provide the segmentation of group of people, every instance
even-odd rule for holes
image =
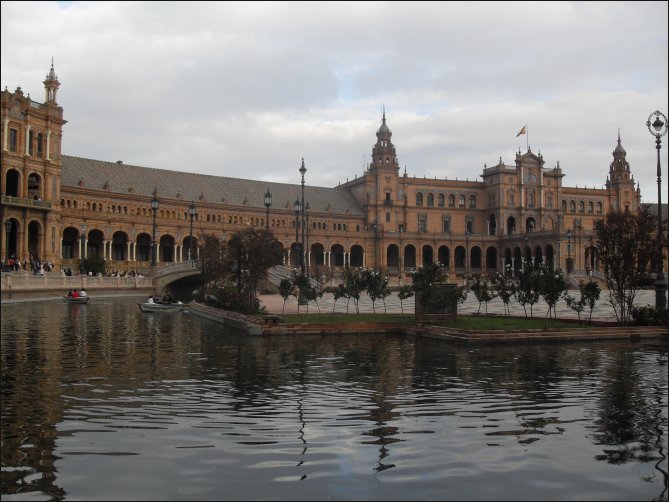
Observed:
[[[29,264],[29,266],[34,275],[44,275],[45,272],[50,272],[54,269],[54,264],[50,259],[44,260],[34,257],[32,253],[30,253],[30,260],[23,260],[18,259],[13,255],[6,261],[11,271],[17,271],[22,270],[26,271]]]
[[[76,298],[82,297],[86,297],[87,295],[85,288],[80,288],[82,289],[73,289],[75,290],[70,289],[67,294],[67,297]]]
[[[157,303],[161,304],[182,303],[181,301],[177,301],[172,295],[170,291],[167,291],[165,295],[161,298],[160,296],[150,296],[146,303],[152,304]]]

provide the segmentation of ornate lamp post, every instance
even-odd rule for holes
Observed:
[[[650,132],[656,139],[657,161],[658,208],[658,227],[657,250],[657,258],[656,263],[657,271],[655,283],[656,301],[656,310],[662,310],[666,308],[666,294],[667,286],[664,275],[663,268],[663,231],[662,227],[663,223],[662,214],[661,191],[661,164],[660,159],[661,139],[667,132],[667,118],[660,111],[655,111],[649,117],[647,121],[647,126]],[[654,116],[654,121],[651,122]]]
[[[527,254],[526,251],[528,247],[528,243],[529,239],[527,235],[526,234],[523,238],[523,240],[525,247],[524,252],[525,256]],[[523,273],[525,270],[527,265],[525,257],[523,257],[522,260],[522,267]],[[530,265],[531,263],[531,258],[530,260]]]
[[[300,250],[301,248],[299,240],[299,216],[301,212],[302,208],[299,198],[297,198],[294,204],[295,219],[296,245],[296,265],[301,265],[300,258]]]
[[[189,239],[188,252],[188,259],[189,261],[193,259],[192,245],[193,225],[193,220],[196,213],[196,208],[193,200],[189,207],[190,227]]]
[[[307,273],[308,275],[309,269],[309,259],[310,255],[309,244],[309,214],[310,206],[308,200],[305,205],[306,226],[305,227],[306,232],[305,249],[305,258]]]
[[[571,263],[571,239],[573,234],[571,229],[567,229],[568,244],[568,248],[567,269],[567,274],[569,275],[571,271],[572,266]]]
[[[304,214],[305,207],[304,192],[305,185],[304,176],[307,170],[304,164],[304,160],[302,157],[302,162],[301,166],[299,170],[301,174],[301,211],[302,235],[301,258],[301,267],[302,275],[304,275],[305,269],[304,249],[305,237],[305,212]]]
[[[152,241],[151,246],[152,250],[151,263],[151,267],[155,267],[157,262],[157,258],[156,233],[156,218],[159,202],[156,196],[154,190],[154,196],[151,202],[151,207],[153,214],[153,218]]]
[[[80,237],[80,264],[79,268],[80,270],[80,274],[85,274],[84,260],[86,256],[86,238],[85,234],[86,230],[86,225],[82,223],[82,229]]]
[[[264,204],[266,208],[266,229],[268,233],[269,231],[269,210],[272,204],[272,196],[268,188],[266,193],[264,196]]]
[[[465,234],[466,239],[465,262],[465,275],[466,291],[469,292],[469,239],[470,233],[469,228],[467,228]]]
[[[9,254],[10,240],[10,234],[12,227],[12,221],[8,219],[4,223],[6,242],[5,258],[5,262],[8,267],[9,263],[10,253]]]

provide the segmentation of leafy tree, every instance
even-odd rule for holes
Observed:
[[[585,303],[590,309],[590,313],[588,322],[591,324],[592,313],[600,297],[601,289],[596,281],[589,280],[586,284],[582,281],[579,282],[579,287],[581,295]]]
[[[366,288],[365,282],[359,269],[352,269],[347,266],[344,272],[344,283],[347,299],[353,299],[356,309],[356,313],[359,313],[359,301],[361,294]],[[348,303],[347,305],[347,313],[348,311]]]
[[[585,308],[585,300],[583,296],[582,291],[579,299],[578,299],[569,295],[569,294],[565,295],[565,300],[567,304],[572,310],[576,312],[578,317],[579,323],[579,328],[581,325],[581,313]]]
[[[372,301],[373,311],[375,314],[375,301],[380,299],[384,301],[385,305],[385,298],[390,295],[391,291],[388,285],[388,277],[373,269],[362,269],[360,272],[360,276],[362,284],[365,288],[369,296]]]
[[[401,286],[398,292],[398,297],[400,300],[401,308],[401,312],[403,315],[403,306],[402,301],[411,297],[414,296],[413,286],[406,284]]]
[[[433,263],[419,267],[412,272],[412,283],[414,291],[429,318],[430,311],[436,291],[436,284],[441,283],[445,276],[444,268],[441,264],[433,262]]]
[[[498,272],[493,275],[492,282],[493,287],[496,294],[502,301],[504,305],[505,315],[510,316],[510,310],[509,306],[510,300],[516,293],[516,286],[510,272],[510,267],[509,265],[507,273],[502,273]]]
[[[496,296],[495,290],[491,286],[489,280],[485,277],[479,274],[473,276],[474,281],[472,287],[472,289],[479,303],[478,315],[480,313],[480,309],[483,302],[486,306],[486,316],[487,314],[487,307],[489,302],[493,300]]]
[[[567,283],[562,270],[553,268],[553,263],[546,264],[540,263],[534,267],[533,272],[535,276],[535,283],[539,294],[549,306],[546,315],[546,323],[552,310],[554,318],[557,318],[555,307],[557,303],[567,291]]]
[[[334,287],[328,287],[327,290],[333,293],[334,302],[333,303],[333,313],[334,313],[337,300],[343,298],[345,298],[347,294],[345,285],[342,283]],[[347,313],[348,311],[348,304],[347,306]]]
[[[283,278],[280,282],[279,287],[279,291],[284,301],[283,300],[282,315],[285,310],[285,303],[290,295],[291,296],[294,286],[291,280],[287,278]]]
[[[530,317],[533,317],[533,305],[539,301],[539,294],[537,280],[537,275],[534,270],[533,262],[526,262],[519,274],[519,278],[516,293],[516,299],[524,308],[526,319],[527,317],[527,305],[530,305]]]
[[[651,258],[655,252],[657,237],[657,217],[651,214],[648,207],[643,207],[636,213],[621,211],[610,212],[604,219],[595,221],[595,230],[598,239],[596,245],[600,260],[604,266],[611,304],[618,322],[624,326],[631,322],[635,297],[641,288],[651,283]]]

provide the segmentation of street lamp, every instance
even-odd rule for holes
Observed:
[[[304,207],[305,208],[304,190],[305,186],[304,176],[307,170],[304,164],[304,160],[302,157],[302,162],[299,171],[301,174],[301,196],[302,194],[301,206],[302,212],[301,216],[302,230],[301,267],[302,275],[304,275],[305,262],[304,257],[305,229],[304,225],[305,221]]]
[[[151,267],[155,267],[157,262],[157,257],[156,236],[156,218],[159,202],[155,194],[156,193],[154,190],[154,196],[151,201],[151,207],[153,214],[153,218],[152,241],[151,245],[152,249]]]
[[[6,241],[6,249],[5,253],[6,257],[6,262],[8,263],[10,257],[9,253],[10,241],[10,234],[12,227],[12,221],[9,219],[4,222]]]
[[[266,193],[264,196],[264,204],[266,208],[266,229],[268,233],[269,231],[269,209],[272,204],[272,196],[268,188]]]
[[[469,241],[470,231],[468,227],[467,228],[465,234],[466,240],[465,263],[465,275],[466,291],[469,292]]]
[[[196,208],[193,199],[191,205],[189,206],[190,228],[189,238],[188,255],[189,262],[192,258],[194,253],[192,253],[192,246],[193,224],[193,220],[196,213]]]
[[[524,252],[525,256],[523,259],[523,271],[525,271],[527,264],[528,260],[526,259],[528,247],[529,238],[526,234],[523,238],[523,240],[525,247]],[[531,250],[530,253],[530,258],[529,262],[530,266],[532,265],[531,254]]]
[[[297,198],[294,204],[295,219],[296,245],[296,265],[300,265],[300,250],[299,233],[298,235],[299,229],[299,217],[302,207],[299,198]]]
[[[567,267],[567,271],[568,275],[570,274],[571,270],[571,239],[573,234],[571,229],[567,229],[568,245],[568,250]]]
[[[309,271],[309,259],[310,254],[309,245],[309,214],[310,206],[308,200],[305,205],[306,225],[306,230],[305,253],[305,259],[307,270],[307,275]]]
[[[86,229],[86,225],[82,223],[82,229],[80,237],[80,275],[85,273],[84,261],[86,254],[86,239],[85,235]]]
[[[657,311],[666,309],[666,293],[667,287],[663,270],[663,236],[662,227],[663,223],[662,218],[661,189],[661,164],[660,159],[661,139],[667,132],[667,118],[660,111],[655,111],[648,117],[647,126],[650,132],[656,139],[657,161],[658,208],[658,227],[657,250],[657,259],[656,263],[657,271],[655,283],[656,301],[656,307]],[[654,116],[655,120],[651,123]]]

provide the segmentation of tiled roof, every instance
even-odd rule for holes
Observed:
[[[264,209],[264,195],[269,187],[272,197],[272,207],[292,210],[295,199],[301,196],[301,184],[287,184],[199,174],[151,168],[63,155],[61,186],[66,187],[81,187],[91,190],[97,190],[120,194],[152,197],[155,187],[159,198],[186,201],[204,202]],[[305,184],[305,201],[308,201],[311,211],[362,216],[364,213],[352,195],[344,189],[310,186]]]

